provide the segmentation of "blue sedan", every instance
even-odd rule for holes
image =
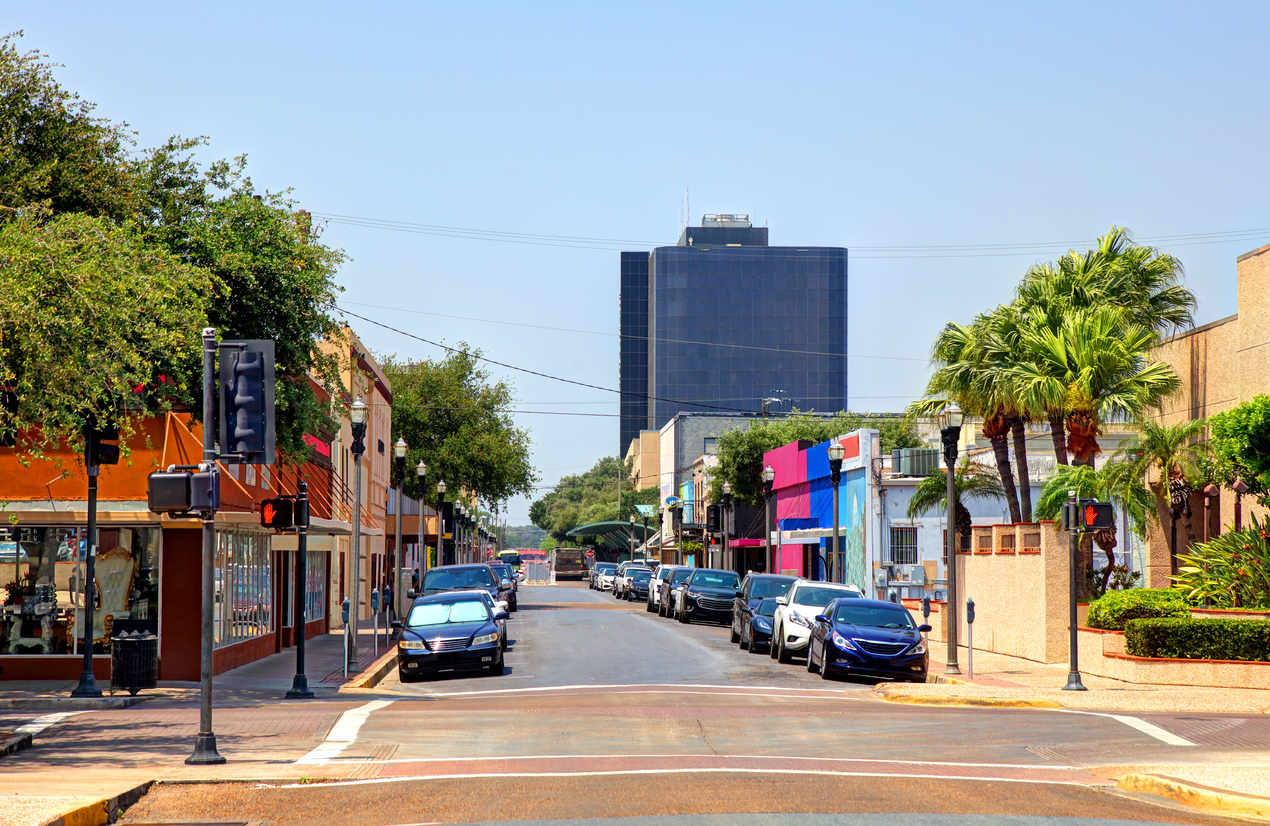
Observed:
[[[931,630],[930,626],[916,624],[906,608],[889,602],[853,598],[834,600],[827,605],[823,614],[817,616],[808,648],[808,672],[820,671],[824,679],[830,679],[835,675],[851,675],[893,681],[926,682],[928,654],[922,634]]]

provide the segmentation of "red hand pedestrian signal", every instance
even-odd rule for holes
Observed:
[[[290,499],[278,498],[264,500],[261,504],[261,525],[266,528],[281,529],[288,529],[294,527],[294,501]]]
[[[1101,502],[1094,500],[1082,500],[1081,505],[1082,527],[1084,531],[1091,531],[1107,529],[1115,528],[1115,519],[1114,508],[1110,502]]]

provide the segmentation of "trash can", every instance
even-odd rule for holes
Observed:
[[[134,697],[140,689],[154,688],[157,683],[158,637],[148,631],[126,632],[112,638],[112,675],[111,680],[112,690],[121,689],[129,691]]]

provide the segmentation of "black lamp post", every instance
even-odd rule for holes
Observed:
[[[446,489],[446,485],[443,479],[438,481],[436,486],[437,498],[437,526],[438,530],[437,545],[437,562],[438,566],[444,565],[444,514],[443,510],[444,496]],[[421,579],[420,587],[422,590],[423,584]]]
[[[946,565],[948,589],[948,596],[945,608],[947,612],[947,633],[948,649],[945,674],[959,675],[957,639],[958,635],[957,615],[958,597],[956,579],[956,548],[957,542],[955,476],[961,430],[965,413],[952,401],[939,415],[938,419],[946,462],[947,482],[946,502],[947,506],[946,530],[947,536],[947,561]]]
[[[773,491],[775,473],[773,468],[769,465],[764,468],[762,475],[762,480],[765,503],[765,547],[767,570],[768,574],[775,571],[775,561],[772,554],[771,537],[771,502]]]
[[[630,528],[629,533],[630,557],[633,561],[635,550],[635,537],[634,530],[636,519],[633,514],[628,517]]]
[[[315,696],[308,685],[305,669],[305,658],[307,611],[307,534],[310,519],[307,482],[299,481],[297,487],[297,493],[294,504],[294,522],[297,533],[296,577],[297,581],[296,594],[297,629],[296,648],[296,673],[293,679],[293,687],[284,695],[288,699],[311,699]]]
[[[735,557],[730,547],[730,516],[732,505],[731,484],[725,480],[721,486],[722,494],[720,500],[723,544],[725,559],[729,561],[731,569],[736,570],[737,567]]]
[[[357,642],[359,608],[361,592],[360,564],[361,556],[362,481],[361,458],[365,449],[364,440],[367,428],[366,423],[367,406],[359,395],[350,408],[350,418],[353,441],[350,449],[354,460],[355,477],[354,486],[355,507],[352,540],[352,580],[349,622],[348,673],[359,673]]]
[[[402,614],[404,554],[402,546],[403,493],[406,468],[406,455],[409,447],[400,436],[394,447],[397,494],[394,561],[396,574],[393,578],[395,591],[396,604],[391,608],[399,618]]]
[[[427,563],[428,549],[426,541],[426,520],[424,512],[426,508],[426,484],[427,466],[421,459],[416,466],[416,472],[419,484],[420,500],[420,510],[417,534],[416,573],[419,584],[417,588],[422,589],[423,576],[427,569]]]
[[[841,480],[841,469],[845,453],[843,445],[839,441],[833,440],[827,450],[833,494],[832,499],[832,544],[830,568],[827,578],[831,581],[845,582],[845,560],[841,555],[839,513],[839,487]]]

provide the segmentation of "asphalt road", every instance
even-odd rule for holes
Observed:
[[[864,683],[824,682],[797,662],[791,666],[739,651],[723,626],[680,625],[582,587],[524,588],[508,632],[513,642],[504,676],[456,676],[405,685],[388,679],[373,702],[347,713],[306,758],[303,782],[159,787],[127,813],[123,823],[253,822],[390,826],[397,824],[494,822],[565,823],[575,818],[620,818],[614,824],[905,824],[1044,824],[1082,822],[1230,823],[1177,805],[1121,793],[1107,780],[1115,766],[1204,762],[1257,763],[1270,752],[1270,730],[1209,726],[1207,735],[1183,718],[1160,715],[1128,721],[1102,715],[1048,711],[908,706],[881,702]],[[339,782],[321,782],[335,766],[345,771]],[[1180,731],[1195,745],[1177,745]]]

